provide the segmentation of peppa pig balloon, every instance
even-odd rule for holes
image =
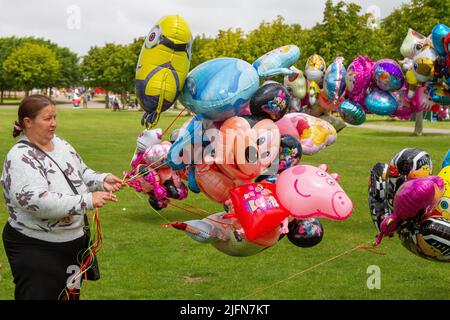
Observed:
[[[335,220],[345,220],[351,215],[353,208],[353,203],[338,183],[338,175],[334,173],[330,175],[327,172],[327,165],[321,165],[317,167],[308,165],[299,165],[290,168],[281,173],[276,183],[276,193],[281,205],[287,209],[294,218],[303,219],[313,217],[323,217]]]

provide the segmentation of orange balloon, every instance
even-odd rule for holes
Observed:
[[[208,165],[198,165],[195,167],[196,179],[197,183],[201,191],[207,196],[214,201],[222,204],[226,202],[230,197],[230,190],[235,187],[234,181],[216,169],[212,166]]]

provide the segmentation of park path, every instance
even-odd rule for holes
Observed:
[[[92,100],[88,102],[88,108],[93,109],[103,109],[105,108],[105,104],[104,102],[94,101]],[[61,100],[58,100],[57,103],[57,108],[68,109],[72,109],[73,107],[72,103],[68,101],[67,103],[61,103],[65,101]],[[15,109],[19,107],[16,105],[0,105],[0,108],[5,109]],[[80,109],[82,109],[82,103],[79,108]]]
[[[347,123],[348,127],[357,128],[371,129],[378,130],[394,131],[403,132],[408,132],[413,133],[414,131],[414,127],[392,126],[394,125],[388,126],[390,125],[379,125],[363,124],[358,126],[348,125]],[[425,134],[429,133],[440,134],[446,134],[450,135],[450,129],[425,128],[423,128],[423,133]]]

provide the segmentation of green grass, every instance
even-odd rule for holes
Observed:
[[[310,164],[328,163],[332,172],[340,173],[341,184],[355,204],[354,214],[347,220],[339,222],[321,219],[324,227],[324,239],[316,247],[304,249],[293,246],[286,237],[276,245],[254,256],[240,258],[227,256],[210,245],[196,242],[180,231],[161,226],[168,221],[197,219],[197,217],[170,207],[160,212],[164,219],[153,212],[144,196],[129,189],[118,192],[119,202],[109,204],[100,211],[104,244],[99,256],[102,278],[99,282],[88,282],[82,293],[82,299],[239,299],[243,298],[254,299],[450,299],[448,264],[432,262],[418,257],[403,248],[397,238],[383,240],[381,251],[387,255],[378,255],[361,250],[350,251],[357,244],[368,243],[374,239],[376,231],[369,216],[367,201],[367,187],[368,173],[375,162],[388,162],[396,152],[405,147],[419,147],[428,151],[434,161],[436,174],[446,152],[450,147],[449,136],[429,134],[414,138],[408,133],[370,130],[358,128],[346,128],[340,134],[336,143],[312,157],[303,156],[302,163]],[[96,170],[110,172],[120,176],[127,169],[135,147],[135,139],[142,129],[139,122],[140,112],[112,112],[100,109],[58,110],[58,133],[75,147],[89,166]],[[14,142],[10,134],[17,110],[3,108],[0,112],[0,162]],[[0,272],[0,299],[12,299],[14,290],[11,274],[3,248],[0,251],[0,263],[4,266]],[[220,212],[222,207],[201,195],[190,193],[185,202],[212,212]],[[381,290],[369,290],[366,285],[367,267],[377,265],[381,270]],[[2,228],[7,215],[2,197],[0,201],[0,218]],[[160,120],[159,127],[165,128],[174,116],[165,114]],[[189,118],[183,117],[176,122],[178,127]],[[350,253],[331,260],[345,252]]]
[[[407,120],[401,120],[397,118],[391,118],[387,116],[371,115],[367,115],[365,124],[377,125],[388,126],[399,126],[410,127],[414,128],[415,124],[415,121]],[[431,122],[428,118],[424,120],[423,125],[424,128],[446,129],[450,129],[450,121],[446,120],[447,121],[435,121]]]

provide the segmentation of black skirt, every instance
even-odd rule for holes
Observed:
[[[5,249],[13,275],[15,286],[15,300],[30,300],[34,299],[43,300],[78,299],[82,280],[75,276],[79,270],[80,265],[78,259],[79,253],[86,248],[86,241],[84,236],[72,241],[59,243],[45,241],[29,237],[21,233],[6,223],[3,232],[3,241]]]

